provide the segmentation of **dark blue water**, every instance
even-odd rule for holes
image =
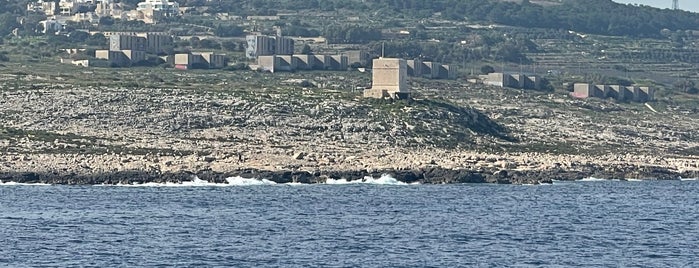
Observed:
[[[267,267],[435,267],[492,266],[675,267],[697,267],[699,252],[699,181],[608,182],[565,183],[541,186],[467,185],[325,185],[303,186],[276,185],[223,187],[140,187],[0,186],[0,267],[140,266]]]

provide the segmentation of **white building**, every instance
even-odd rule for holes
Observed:
[[[150,24],[155,23],[162,18],[167,17],[179,16],[179,4],[176,2],[171,2],[167,0],[146,0],[138,4],[136,11],[141,14],[139,19],[145,22]]]
[[[245,38],[247,43],[246,54],[247,58],[254,59],[260,56],[279,55],[293,55],[294,51],[294,40],[290,38],[284,37],[279,35],[275,36],[253,35],[249,35]]]
[[[60,31],[64,28],[64,25],[54,19],[52,19],[48,20],[40,21],[39,24],[43,27],[42,32],[42,33],[46,34],[47,33],[54,33]]]
[[[97,23],[99,20],[99,16],[94,12],[88,12],[86,13],[77,13],[71,17],[73,18],[69,19],[76,22],[81,22],[86,21],[92,23]]]
[[[110,1],[103,1],[96,4],[95,12],[98,16],[103,17],[110,17],[122,19],[126,19],[124,12],[122,3],[114,3]]]
[[[27,5],[27,11],[41,13],[43,13],[48,16],[52,16],[55,15],[56,5],[56,3],[52,1],[46,1],[40,0],[37,2],[29,2]]]
[[[65,16],[71,16],[84,10],[86,11],[91,7],[89,6],[93,5],[92,1],[82,0],[60,0],[59,5],[59,14]]]

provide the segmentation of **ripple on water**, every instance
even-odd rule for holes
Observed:
[[[23,266],[180,266],[301,267],[315,266],[380,267],[539,266],[693,266],[699,248],[696,215],[698,184],[675,181],[652,181],[641,183],[599,181],[594,183],[582,182],[556,183],[556,187],[522,187],[502,185],[416,185],[408,187],[389,187],[374,184],[291,187],[34,187],[28,186],[0,187],[0,236],[5,246],[0,248],[0,266]]]

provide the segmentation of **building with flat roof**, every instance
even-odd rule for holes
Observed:
[[[87,12],[83,13],[77,13],[72,16],[70,20],[76,22],[88,22],[96,24],[99,20],[99,16],[94,12]]]
[[[246,38],[247,49],[246,47],[246,57],[249,59],[255,59],[260,56],[279,55],[293,55],[294,51],[294,40],[290,38],[279,36],[251,35],[247,35]]]
[[[346,71],[348,66],[347,64],[348,60],[346,55],[319,55],[313,54],[311,55],[266,55],[257,57],[257,65],[251,65],[252,68],[270,72],[306,70],[323,70]]]
[[[195,69],[212,69],[223,68],[225,65],[225,55],[211,52],[194,52],[192,53],[183,53],[175,54],[170,62],[173,64],[176,69],[184,70]]]
[[[144,2],[138,3],[136,10],[142,14],[141,20],[148,24],[152,24],[156,23],[164,18],[169,17],[174,17],[180,15],[180,8],[178,2],[171,2],[167,0],[145,0]]]
[[[293,39],[281,36],[275,36],[275,42],[276,44],[274,50],[275,48],[275,54],[280,55],[293,55],[294,53],[294,41]]]
[[[155,54],[163,52],[165,48],[172,44],[172,37],[163,33],[142,33],[137,35],[136,33],[109,33],[104,35],[109,39],[109,50],[98,50],[96,53],[96,58],[109,60],[114,66],[123,67],[128,67],[138,62],[146,60],[146,53],[150,53]]]
[[[373,98],[384,98],[386,97],[404,99],[410,97],[410,89],[407,82],[407,64],[406,60],[397,58],[379,58],[373,60],[372,81],[372,88],[364,90],[364,97]]]
[[[89,12],[96,4],[91,0],[59,0],[58,6],[59,14],[63,16],[70,16],[74,15],[78,13],[82,13]]]
[[[348,64],[354,66],[356,65],[356,67],[367,67],[371,58],[369,53],[363,50],[351,50],[349,51],[344,51],[343,54],[348,56]]]
[[[99,59],[103,59],[109,61],[113,66],[118,67],[128,67],[135,63],[142,61],[146,59],[146,54],[144,51],[128,50],[121,50],[117,51],[107,50],[95,50],[95,58]]]
[[[48,20],[40,21],[39,24],[42,25],[43,29],[42,28],[42,33],[46,34],[47,33],[54,33],[62,30],[66,26],[54,19],[50,19]]]
[[[246,38],[246,45],[247,43],[246,52],[246,57],[249,59],[255,59],[261,56],[267,56],[275,54],[275,41],[272,37],[268,36],[256,35],[247,35]]]
[[[418,76],[416,77],[422,76],[423,73],[422,68],[422,60],[418,59],[414,59],[412,60],[408,60],[406,61],[408,70],[408,75],[413,76]]]
[[[199,55],[203,60],[203,62],[207,64],[209,69],[217,69],[225,67],[226,61],[226,57],[224,54],[220,54],[212,52],[194,52],[191,54],[195,55]]]
[[[40,0],[36,2],[29,2],[27,5],[27,11],[33,12],[42,13],[48,16],[54,16],[55,14],[55,10],[57,9],[56,2],[47,0],[47,1]]]
[[[145,51],[152,54],[156,54],[165,52],[165,50],[173,45],[173,37],[165,33],[157,32],[148,32],[146,33],[130,33],[104,34],[110,39],[110,50],[138,50]]]
[[[483,84],[500,87],[507,87],[521,89],[541,89],[541,78],[535,75],[514,74],[500,73],[491,73],[486,75],[480,75],[479,77]]]
[[[145,51],[146,49],[147,42],[146,38],[134,35],[113,35],[109,37],[109,50],[115,51],[126,50],[134,50]]]
[[[645,102],[654,100],[655,89],[648,87],[629,86],[611,85],[598,85],[586,83],[575,83],[573,86],[573,91],[570,95],[576,98],[589,98],[593,97],[598,98],[613,98],[619,101],[624,101]]]
[[[423,61],[422,64],[422,76],[425,76],[431,79],[438,78],[439,76],[439,69],[441,66],[441,64],[437,62],[433,62]]]
[[[425,62],[420,59],[412,59],[406,61],[408,70],[408,75],[414,77],[425,77],[431,79],[455,79],[457,72],[456,67],[451,65],[444,65],[438,62]]]
[[[96,7],[94,12],[100,17],[111,17],[121,19],[126,19],[125,13],[123,9],[123,3],[115,3],[111,1],[102,1],[96,3]]]
[[[142,35],[137,35],[146,38],[146,52],[154,54],[165,53],[167,48],[172,48],[174,44],[172,36],[168,34],[160,32],[149,32]]]

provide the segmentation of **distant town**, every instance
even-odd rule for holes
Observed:
[[[387,73],[374,67],[375,59],[400,61],[384,65],[398,66],[395,72],[400,76],[431,79],[456,79],[498,87],[534,90],[551,90],[550,78],[556,79],[554,87],[566,86],[572,96],[579,98],[595,97],[610,98],[621,101],[653,101],[655,92],[652,84],[635,84],[629,79],[618,84],[625,87],[636,86],[649,97],[638,97],[630,90],[636,98],[598,93],[584,94],[574,90],[573,84],[615,85],[614,81],[604,81],[605,77],[596,78],[586,74],[598,72],[591,63],[585,68],[573,69],[556,61],[535,58],[545,49],[556,50],[548,37],[532,43],[531,33],[518,34],[519,29],[500,24],[454,23],[459,18],[448,12],[424,13],[413,19],[405,15],[377,24],[369,14],[350,12],[346,14],[337,11],[338,2],[328,3],[328,10],[317,11],[322,5],[310,4],[308,9],[292,8],[285,2],[278,9],[265,11],[271,4],[266,1],[241,2],[238,8],[232,1],[180,1],[158,0],[127,1],[107,0],[38,0],[26,2],[25,16],[19,16],[9,37],[19,40],[39,35],[64,37],[48,39],[63,40],[59,62],[85,67],[122,68],[145,66],[170,68],[180,70],[206,69],[251,70],[270,73],[316,71],[358,71],[372,73],[372,79],[382,79],[374,72]],[[663,30],[658,34],[668,37],[679,46],[692,39],[688,34]],[[673,86],[693,93],[696,88],[691,77],[687,75],[684,80],[674,82]],[[571,38],[585,39],[589,35],[572,31],[555,34]],[[610,49],[600,49],[596,61],[604,61],[613,56]],[[608,73],[621,77],[629,74],[616,72],[628,68],[616,63]],[[542,7],[563,5],[553,0]],[[373,91],[366,96],[384,95]],[[401,72],[404,60],[406,72]],[[332,23],[315,25],[324,21]],[[365,3],[368,7],[377,3]],[[490,65],[496,68],[481,68]]]

